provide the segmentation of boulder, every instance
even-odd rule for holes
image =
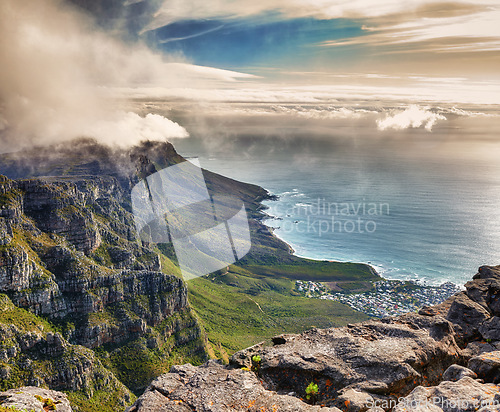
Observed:
[[[250,367],[252,355],[258,354],[262,358],[259,374],[269,387],[276,391],[302,393],[313,376],[319,387],[319,399],[329,404],[330,400],[336,399],[344,388],[357,390],[376,395],[407,394],[419,384],[430,385],[439,383],[443,370],[460,359],[459,349],[454,341],[452,325],[443,318],[409,314],[398,318],[370,321],[346,327],[321,330],[311,330],[298,335],[281,335],[279,343],[269,347],[260,345],[235,353],[231,359],[233,365]]]
[[[473,371],[465,367],[458,365],[454,364],[449,367],[443,374],[443,381],[447,381],[456,382],[460,380],[464,377],[469,377],[474,379],[477,378],[477,374]]]
[[[16,389],[12,389],[5,392],[0,392],[0,406],[8,408],[15,408],[19,410],[26,410],[32,412],[45,412],[48,410],[55,410],[58,412],[71,412],[73,411],[66,395],[60,392],[36,387],[30,386]],[[48,409],[53,405],[54,409]]]
[[[440,412],[444,411],[449,412],[474,412],[483,407],[496,404],[496,397],[499,393],[499,389],[496,385],[490,384],[482,384],[469,377],[465,377],[457,382],[443,382],[437,386],[433,387],[424,387],[420,386],[414,389],[407,397],[400,399],[393,412]]]
[[[492,352],[487,352],[474,357],[469,360],[468,364],[468,368],[474,371],[478,376],[480,378],[487,382],[491,382],[496,383],[500,382],[500,351],[496,351]]]
[[[262,411],[305,412],[321,411],[328,412],[341,412],[336,407],[323,407],[319,405],[311,405],[295,397],[266,390],[263,384],[254,372],[245,370],[228,368],[215,361],[210,361],[199,367],[194,367],[190,364],[173,367],[169,374],[163,375],[152,382],[145,392],[127,412],[173,411],[183,412],[187,411],[210,412],[242,411],[255,412]]]
[[[484,339],[488,341],[496,341],[500,340],[500,317],[495,316],[483,322],[479,328],[479,332]]]

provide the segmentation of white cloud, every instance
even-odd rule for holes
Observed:
[[[230,0],[166,0],[163,4],[146,30],[151,30],[178,21],[194,19],[233,19],[258,17],[262,22],[264,18],[273,19],[310,17],[320,19],[352,18],[367,22],[363,27],[367,35],[344,39],[322,42],[323,46],[345,46],[362,44],[386,46],[416,42],[430,42],[434,40],[444,40],[428,46],[433,50],[444,52],[480,52],[500,50],[500,5],[498,0],[463,0],[455,4],[436,0],[414,0],[410,1],[392,0],[299,0],[256,0],[252,1]]]
[[[446,120],[446,117],[440,114],[429,111],[427,107],[421,108],[416,105],[410,105],[407,109],[391,116],[389,115],[384,119],[377,120],[377,125],[379,130],[385,130],[390,129],[401,130],[411,128],[419,128],[423,126],[429,133],[438,120]]]
[[[267,12],[278,12],[287,17],[312,17],[322,19],[327,19],[347,17],[357,18],[364,17],[377,17],[400,12],[405,12],[409,9],[416,9],[420,6],[435,3],[435,0],[414,0],[410,3],[397,0],[378,0],[375,6],[372,0],[256,0],[252,1],[230,0],[212,0],[208,2],[204,0],[168,0],[163,3],[149,29],[156,28],[174,21],[190,19],[211,19],[238,18],[254,16]],[[493,0],[484,0],[487,4]],[[468,1],[474,4],[473,0]]]
[[[230,104],[223,104],[210,107],[206,109],[205,114],[210,112],[216,115],[232,115],[255,116],[290,116],[298,118],[314,120],[331,120],[354,119],[359,119],[369,115],[379,114],[374,110],[369,110],[361,108],[357,108],[328,105],[281,105],[251,104],[234,106]]]
[[[500,51],[500,4],[496,2],[486,1],[468,2],[472,5],[478,7],[458,16],[442,16],[438,14],[434,16],[419,17],[409,14],[405,16],[403,22],[393,23],[381,23],[363,27],[367,35],[348,39],[334,40],[321,43],[322,46],[344,46],[363,45],[380,46],[403,45],[409,43],[426,43],[422,51],[457,52],[493,52]],[[407,53],[407,49],[401,48],[392,52]],[[411,52],[420,51],[411,48]]]
[[[1,150],[13,150],[19,146],[59,141],[93,133],[104,142],[133,143],[132,133],[136,133],[137,141],[145,138],[162,139],[185,136],[186,130],[166,119],[134,116],[122,113],[122,102],[116,101],[116,94],[122,87],[145,88],[160,87],[166,90],[173,88],[214,89],[254,78],[255,76],[224,70],[187,64],[183,60],[157,54],[141,44],[130,45],[119,41],[93,26],[87,17],[66,6],[62,0],[1,0],[0,5],[0,59],[2,63],[0,81],[0,136]],[[115,128],[111,126],[112,120],[116,122]]]
[[[177,87],[128,87],[112,91],[125,98],[187,99],[200,102],[262,102],[278,104],[285,102],[297,104],[309,103],[314,104],[335,104],[340,101],[347,101],[346,105],[359,101],[375,104],[388,104],[393,107],[395,102],[400,105],[405,103],[432,104],[446,103],[452,105],[472,104],[489,105],[498,105],[500,92],[500,81],[472,80],[460,78],[435,77],[429,78],[422,76],[400,77],[396,79],[374,78],[361,82],[359,74],[351,75],[346,74],[333,77],[317,78],[314,85],[303,85],[304,80],[297,76],[299,84],[294,84],[295,79],[287,85],[267,83],[254,79],[238,82],[233,79],[231,83],[203,82],[203,89],[191,86]]]
[[[164,141],[170,138],[182,138],[188,136],[188,132],[180,125],[160,115],[148,113],[144,118],[133,112],[117,112],[112,118],[91,124],[88,128],[83,130],[83,134],[94,137],[109,144],[127,147],[138,143],[143,140],[151,140]]]

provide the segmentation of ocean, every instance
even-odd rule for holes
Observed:
[[[472,143],[453,140],[435,144],[428,140],[413,145],[403,141],[381,145],[377,143],[365,146],[334,147],[326,148],[323,144],[298,148],[295,152],[288,143],[283,150],[276,150],[276,141],[266,150],[266,141],[259,141],[259,153],[245,152],[245,157],[231,152],[203,154],[199,157],[202,167],[238,180],[260,185],[278,196],[278,200],[265,202],[269,216],[265,223],[274,229],[274,233],[292,246],[297,255],[317,259],[371,263],[383,277],[390,279],[411,279],[434,285],[449,281],[461,285],[468,281],[481,265],[500,265],[500,144],[495,139]]]

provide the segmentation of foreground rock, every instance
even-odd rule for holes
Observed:
[[[268,411],[285,399],[289,408],[275,410],[309,410],[310,406],[305,400],[307,387],[312,381],[319,387],[314,400],[316,404],[351,412],[393,410],[397,411],[470,412],[483,408],[482,412],[500,409],[499,387],[495,384],[500,380],[500,337],[497,317],[500,313],[500,267],[483,266],[466,286],[467,290],[452,297],[442,304],[422,309],[419,313],[371,321],[340,328],[308,331],[298,335],[283,335],[273,338],[271,343],[262,343],[236,353],[227,367],[211,362],[199,367],[190,366],[174,367],[170,373],[157,379],[139,399],[130,411],[144,412],[148,410],[242,411],[248,408],[247,401],[260,400]],[[161,405],[162,409],[149,409],[152,405]],[[252,369],[254,373],[240,369]]]
[[[395,408],[394,412],[430,411],[435,412],[446,411],[465,412],[474,411],[500,404],[499,387],[493,384],[481,384],[469,377],[465,377],[457,382],[444,382],[435,387],[427,388],[420,386],[413,390],[411,394],[405,398],[401,400]],[[386,405],[381,404],[382,408],[387,409]]]
[[[468,365],[469,369],[473,370],[478,376],[480,378],[487,382],[491,382],[496,383],[500,382],[500,351],[495,351],[491,352],[487,352],[473,357],[469,360]]]
[[[70,412],[74,411],[71,407],[66,395],[60,392],[36,387],[23,387],[18,389],[14,389],[4,392],[0,392],[0,406],[8,408],[15,408],[19,410],[25,410],[31,412],[44,412],[48,410],[55,410],[59,412]]]
[[[275,338],[273,347],[256,346],[236,353],[232,358],[232,363],[239,367],[251,365],[253,355],[261,356],[260,375],[271,389],[282,392],[291,391],[302,394],[311,379],[319,386],[319,401],[340,407],[345,407],[345,396],[338,397],[344,391],[351,389],[364,393],[365,399],[369,397],[385,399],[396,394],[407,394],[417,385],[432,385],[440,382],[442,371],[460,358],[460,350],[454,341],[452,324],[440,317],[430,318],[414,314],[381,321],[371,321],[346,327],[323,330],[312,330],[299,335],[286,335]]]
[[[162,376],[152,382],[146,391],[127,412],[196,411],[208,412],[237,411],[288,411],[292,412],[303,411],[324,411],[339,412],[337,408],[329,408],[309,405],[292,396],[282,395],[266,390],[253,372],[239,369],[229,369],[214,361],[210,361],[203,366],[197,368],[189,364],[173,367],[170,373]]]

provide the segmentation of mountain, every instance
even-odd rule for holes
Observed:
[[[132,400],[132,391],[138,392],[153,378],[170,367],[176,359],[190,359],[197,363],[206,357],[203,337],[199,325],[188,304],[186,286],[170,267],[172,263],[152,248],[141,244],[136,235],[127,192],[132,182],[130,171],[133,165],[145,168],[149,165],[142,156],[149,150],[145,146],[141,155],[132,153],[125,163],[119,155],[112,160],[110,152],[91,141],[76,142],[70,151],[40,150],[17,157],[4,155],[3,173],[16,177],[48,173],[51,177],[11,180],[2,176],[0,184],[0,287],[3,309],[0,318],[2,343],[1,388],[6,389],[23,384],[39,386],[46,385],[53,389],[71,391],[70,400],[86,411],[93,402],[111,410]],[[162,158],[178,161],[170,146],[165,146]]]
[[[440,305],[422,308],[418,313],[348,325],[342,328],[314,329],[298,335],[285,334],[236,353],[232,357],[228,367],[212,360],[197,368],[189,364],[173,367],[169,373],[156,379],[127,412],[143,412],[155,410],[184,411],[313,411],[352,412],[377,411],[414,412],[426,410],[464,412],[478,410],[482,412],[497,411],[500,403],[500,267],[483,266],[470,282],[465,285],[466,290],[453,296]]]
[[[168,371],[172,365],[186,363],[201,364],[210,356],[227,357],[233,352],[277,332],[300,332],[309,328],[312,322],[325,328],[367,318],[363,315],[335,301],[313,305],[309,299],[294,295],[293,286],[296,276],[335,281],[348,286],[353,280],[370,281],[380,279],[367,265],[311,261],[293,256],[288,246],[275,237],[260,221],[263,217],[261,201],[270,197],[264,189],[205,171],[203,175],[210,193],[230,195],[242,200],[246,206],[252,240],[251,252],[236,265],[206,277],[184,283],[171,245],[143,242],[136,233],[131,203],[131,190],[138,182],[162,169],[185,162],[171,144],[146,142],[127,150],[105,147],[90,139],[80,139],[72,142],[0,155],[0,245],[0,391],[28,385],[44,386],[67,393],[71,404],[81,411],[99,410],[108,411],[120,410],[134,401],[153,379]],[[258,302],[265,300],[273,304],[273,315],[264,312]]]
[[[500,403],[500,338],[499,328],[500,312],[500,267],[483,266],[466,286],[466,290],[455,295],[439,305],[423,308],[417,313],[348,325],[341,328],[315,329],[299,334],[280,335],[234,354],[229,365],[211,360],[198,367],[188,363],[172,367],[169,373],[158,377],[126,412],[175,411],[243,411],[256,412],[267,411],[396,412],[445,411],[464,412],[477,411],[486,412],[497,411]],[[11,411],[3,407],[14,407],[43,412],[56,403],[56,409],[69,412],[73,410],[64,394],[35,387],[24,387],[0,393],[0,411]]]

